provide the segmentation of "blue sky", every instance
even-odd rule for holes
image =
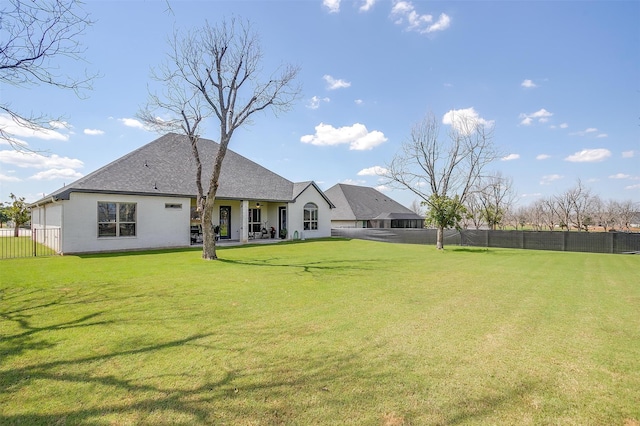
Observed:
[[[450,111],[472,115],[494,127],[494,142],[504,156],[490,167],[513,179],[519,203],[525,205],[541,197],[556,195],[575,185],[578,179],[602,199],[640,200],[640,1],[366,1],[324,0],[274,1],[168,1],[137,1],[91,1],[83,7],[95,22],[79,41],[86,47],[85,62],[58,62],[61,74],[80,75],[86,70],[100,74],[84,97],[49,87],[20,88],[2,85],[0,95],[14,110],[63,116],[67,126],[54,132],[28,132],[12,128],[16,138],[46,155],[22,154],[0,144],[0,201],[7,201],[11,192],[33,201],[155,139],[158,135],[144,129],[134,117],[147,98],[150,69],[164,61],[168,37],[175,28],[201,27],[207,19],[212,24],[232,15],[250,20],[260,36],[264,53],[263,70],[270,72],[285,62],[299,65],[303,96],[290,112],[276,117],[270,113],[254,115],[253,124],[235,133],[230,148],[292,181],[315,180],[323,190],[341,182],[376,187],[382,184],[374,170],[385,166],[409,137],[412,126],[430,112],[442,121]],[[382,187],[378,188],[407,207],[416,197],[409,192]],[[206,123],[202,136],[217,140],[217,124],[213,121]],[[6,118],[0,116],[0,125],[7,126]]]

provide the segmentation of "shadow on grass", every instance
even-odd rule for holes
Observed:
[[[329,271],[335,273],[346,272],[357,270],[367,271],[375,270],[380,262],[380,260],[372,259],[358,261],[356,265],[353,260],[337,261],[322,261],[298,263],[288,262],[283,261],[279,258],[274,258],[269,259],[244,261],[245,260],[232,260],[220,258],[217,260],[222,263],[243,266],[253,266],[271,268],[287,268],[300,269],[306,273],[311,273],[323,271]]]
[[[160,254],[180,253],[185,252],[202,252],[202,245],[198,246],[149,250],[140,250],[122,251],[95,253],[80,253],[73,256],[83,259],[105,258],[133,256]],[[236,250],[249,248],[264,247],[275,245],[283,246],[284,245],[293,245],[317,242],[329,241],[333,242],[338,241],[351,241],[347,238],[335,237],[328,237],[306,240],[288,240],[282,241],[278,240],[273,242],[263,243],[252,243],[228,245],[216,244],[216,251],[221,250]]]
[[[482,247],[476,247],[454,246],[455,247],[450,246],[445,248],[446,251],[457,252],[478,253],[494,253],[496,252],[488,249],[490,248]]]
[[[337,417],[354,404],[354,393],[362,401],[380,401],[378,383],[395,382],[394,370],[388,368],[388,358],[369,354],[386,351],[385,342],[367,342],[339,347],[324,348],[320,343],[304,351],[273,356],[270,351],[282,341],[284,331],[278,326],[255,328],[241,326],[226,331],[241,336],[240,343],[229,344],[213,332],[203,332],[149,344],[138,341],[128,342],[125,348],[87,356],[67,355],[63,358],[46,360],[45,351],[61,343],[51,334],[79,328],[91,329],[111,322],[97,320],[104,312],[87,310],[73,318],[40,327],[33,325],[46,319],[49,307],[59,304],[87,304],[100,299],[85,295],[71,295],[38,302],[36,290],[3,292],[0,310],[0,408],[0,424],[21,425],[132,423],[143,424],[214,424],[227,423],[256,424],[298,424],[297,418],[312,404]],[[512,388],[506,388],[492,395],[466,398],[462,396],[436,407],[448,424],[459,424],[485,418],[505,406],[519,403],[527,393],[535,392],[535,385],[524,382]],[[172,375],[159,367],[148,376],[140,378],[120,370],[117,366],[128,365],[149,369],[155,358],[180,357],[195,347],[207,355],[202,358],[212,360],[210,365],[182,363],[173,380],[161,380]],[[39,404],[32,399],[41,387],[52,390],[52,394]],[[291,265],[282,264],[289,267],[301,267],[306,271],[314,270],[315,264]],[[230,363],[218,361],[226,355],[244,360]],[[407,421],[422,414],[406,408]],[[65,392],[80,394],[79,400],[62,398]],[[5,331],[11,328],[18,330],[11,335]],[[352,381],[355,375],[358,379],[355,389]],[[335,424],[339,417],[326,421]],[[208,378],[207,373],[215,374],[215,378]]]

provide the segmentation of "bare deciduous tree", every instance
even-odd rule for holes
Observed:
[[[72,0],[9,0],[3,4],[0,14],[0,82],[18,87],[31,87],[41,85],[47,85],[74,91],[78,95],[91,88],[91,83],[96,75],[71,76],[59,71],[63,68],[55,61],[64,60],[81,60],[85,50],[79,41],[85,29],[92,24],[87,14],[83,12],[78,1]],[[0,103],[0,112],[19,126],[33,130],[54,130],[56,122],[61,122],[61,117],[52,117],[45,114],[25,113],[17,111],[4,98]],[[0,140],[4,140],[16,149],[25,149],[24,145],[8,129],[0,127]]]
[[[202,181],[202,163],[198,146],[200,138],[200,126],[203,120],[211,115],[212,111],[204,105],[198,90],[186,84],[185,80],[174,73],[168,65],[164,64],[152,72],[152,79],[162,84],[164,89],[162,94],[150,93],[146,106],[137,114],[138,118],[148,127],[160,133],[172,132],[181,133],[187,136],[191,147],[192,156],[194,160],[196,176],[195,181],[197,192],[196,207],[201,223],[204,228],[203,217],[205,202],[205,196]]]
[[[176,114],[185,99],[191,99],[188,104],[201,110],[200,115],[192,114],[191,118],[212,116],[217,119],[219,130],[219,146],[213,164],[205,166],[213,168],[211,178],[203,192],[202,220],[203,226],[203,259],[216,259],[215,236],[212,225],[215,199],[219,184],[222,163],[235,130],[251,121],[251,117],[257,112],[270,110],[276,114],[289,110],[300,93],[300,87],[294,83],[300,68],[289,64],[277,69],[271,76],[264,76],[260,67],[263,54],[258,37],[248,21],[232,19],[224,20],[216,26],[211,26],[207,23],[203,27],[175,34],[169,43],[170,47],[163,73],[168,79],[168,83],[185,89],[186,98],[174,105],[170,98],[162,102],[165,110]],[[185,124],[189,121],[183,117],[178,120]],[[193,154],[197,156],[197,150],[192,150]],[[191,138],[192,147],[196,146]]]
[[[409,207],[412,211],[419,215],[424,217],[425,214],[423,206],[419,199],[414,199]]]
[[[634,218],[638,213],[640,206],[636,203],[630,200],[618,202],[616,204],[616,225],[618,229],[624,229],[628,231],[631,229],[631,224]]]
[[[497,172],[480,180],[476,191],[476,196],[481,207],[480,212],[481,216],[484,221],[492,230],[496,229],[497,225],[501,224],[506,213],[513,203],[515,196],[513,189],[513,180],[509,177],[503,177],[500,172]]]
[[[412,129],[410,140],[402,145],[401,150],[387,166],[386,176],[391,184],[411,191],[424,201],[429,210],[428,216],[449,220],[456,217],[460,217],[468,194],[482,176],[485,166],[498,157],[493,145],[491,129],[487,129],[481,121],[467,117],[456,117],[455,124],[449,130],[446,140],[441,139],[439,122],[431,113]],[[442,250],[444,229],[449,223],[437,222],[437,248]]]

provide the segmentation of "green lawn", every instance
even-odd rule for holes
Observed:
[[[14,237],[3,232],[0,236],[0,259],[39,256],[50,256],[56,254],[56,250],[39,243],[34,242],[30,236],[24,236]]]
[[[0,260],[0,424],[46,424],[137,425],[141,424],[312,425],[411,425],[478,424],[639,425],[640,414],[640,256],[450,247],[441,253],[431,246],[390,244],[352,240],[323,240],[218,249],[221,261],[202,261],[198,250]]]

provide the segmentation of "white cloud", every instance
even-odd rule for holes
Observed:
[[[549,184],[554,181],[559,180],[564,178],[564,176],[557,174],[553,174],[551,175],[547,175],[543,176],[541,181],[540,182],[541,185],[545,185]]]
[[[382,193],[387,192],[392,190],[392,188],[386,185],[379,185],[373,188],[377,190],[377,191],[382,192]]]
[[[125,126],[134,128],[145,129],[145,127],[143,123],[136,119],[130,118],[120,118],[119,121],[122,122]]]
[[[534,88],[538,86],[533,82],[533,81],[529,79],[525,79],[521,84],[522,87],[527,88]]]
[[[426,32],[429,33],[437,31],[442,31],[448,28],[449,28],[450,24],[451,21],[449,16],[443,13],[439,16],[439,17],[438,21],[432,25],[428,27]]]
[[[597,128],[587,128],[587,129],[580,131],[570,133],[570,135],[575,136],[585,136],[592,135],[599,132]],[[603,133],[601,133],[596,136],[598,137],[607,137],[607,135]]]
[[[625,189],[629,190],[640,189],[640,184],[635,184],[633,185],[625,186]]]
[[[327,83],[327,89],[330,90],[334,90],[342,88],[347,88],[351,86],[351,83],[343,80],[341,79],[336,79],[334,78],[330,75],[324,75],[323,78]]]
[[[611,156],[611,152],[606,149],[586,149],[575,153],[565,158],[565,161],[576,162],[598,162],[603,161],[607,158]]]
[[[353,102],[357,105],[361,105],[365,102],[361,99],[357,99]]]
[[[101,130],[95,129],[84,129],[84,134],[93,136],[94,135],[103,135],[105,132]]]
[[[601,133],[596,136],[598,138],[604,138],[608,137],[608,134],[605,133]]]
[[[81,168],[85,165],[81,160],[65,157],[61,157],[55,154],[50,156],[46,156],[31,152],[21,152],[13,150],[4,150],[0,152],[0,163],[11,164],[23,168],[49,169],[52,168],[65,168],[76,169]]]
[[[377,0],[363,0],[362,4],[359,9],[362,12],[366,12],[370,10],[373,7]]]
[[[475,131],[478,126],[492,127],[494,122],[491,120],[486,120],[480,117],[478,113],[472,107],[470,108],[455,110],[451,110],[445,113],[442,120],[443,124],[452,126],[457,131],[464,135],[468,135]]]
[[[381,131],[373,131],[369,132],[363,124],[357,123],[351,126],[347,126],[336,128],[327,124],[321,123],[315,127],[316,133],[313,135],[306,135],[301,137],[300,142],[307,143],[318,146],[331,146],[343,144],[349,144],[349,150],[369,150],[387,141],[387,139]]]
[[[29,179],[36,180],[47,180],[64,179],[75,180],[80,178],[84,175],[74,170],[69,168],[59,169],[55,168],[44,171],[38,173],[30,177]]]
[[[547,154],[541,154],[535,157],[537,158],[535,159],[540,160],[545,160],[549,158],[551,158],[551,156]]]
[[[14,176],[10,176],[0,173],[0,182],[17,182],[21,181],[21,179]]]
[[[635,154],[633,150],[629,150],[631,151],[626,151],[622,152],[622,158],[633,158]]]
[[[307,108],[311,109],[315,109],[314,110],[319,108],[321,102],[330,102],[330,98],[326,97],[322,98],[320,98],[317,96],[313,96],[307,105]]]
[[[563,123],[559,125],[560,128],[565,129],[569,127],[570,126],[566,123]]]
[[[323,0],[322,5],[328,8],[330,13],[338,13],[340,10],[340,4],[341,0]]]
[[[632,177],[629,175],[621,173],[616,173],[618,174],[607,176],[611,179],[629,179]]]
[[[67,141],[70,137],[52,129],[65,127],[62,122],[50,122],[51,129],[40,127],[33,128],[23,121],[18,119],[14,120],[8,114],[0,114],[0,127],[6,133],[16,137],[36,138],[46,140],[54,140]]]
[[[372,167],[366,168],[361,170],[356,174],[359,176],[384,176],[388,171],[387,169],[380,166],[374,166]]]
[[[543,123],[547,122],[549,118],[554,114],[543,108],[535,112],[527,114],[528,113],[521,113],[519,117],[523,120],[519,124],[527,126],[532,124],[534,120],[538,119],[538,122]]]
[[[433,16],[429,14],[420,14],[416,11],[413,2],[400,0],[394,3],[391,12],[391,17],[396,25],[405,25],[407,31],[415,31],[421,34],[430,33],[447,29],[450,26],[451,20],[449,16],[443,13],[439,16],[438,21],[433,22]]]
[[[68,122],[64,121],[60,121],[54,120],[55,121],[50,121],[49,124],[52,128],[57,129],[68,129],[72,127]]]
[[[515,160],[520,158],[520,155],[518,154],[510,154],[506,156],[501,158],[501,161],[508,161]]]

